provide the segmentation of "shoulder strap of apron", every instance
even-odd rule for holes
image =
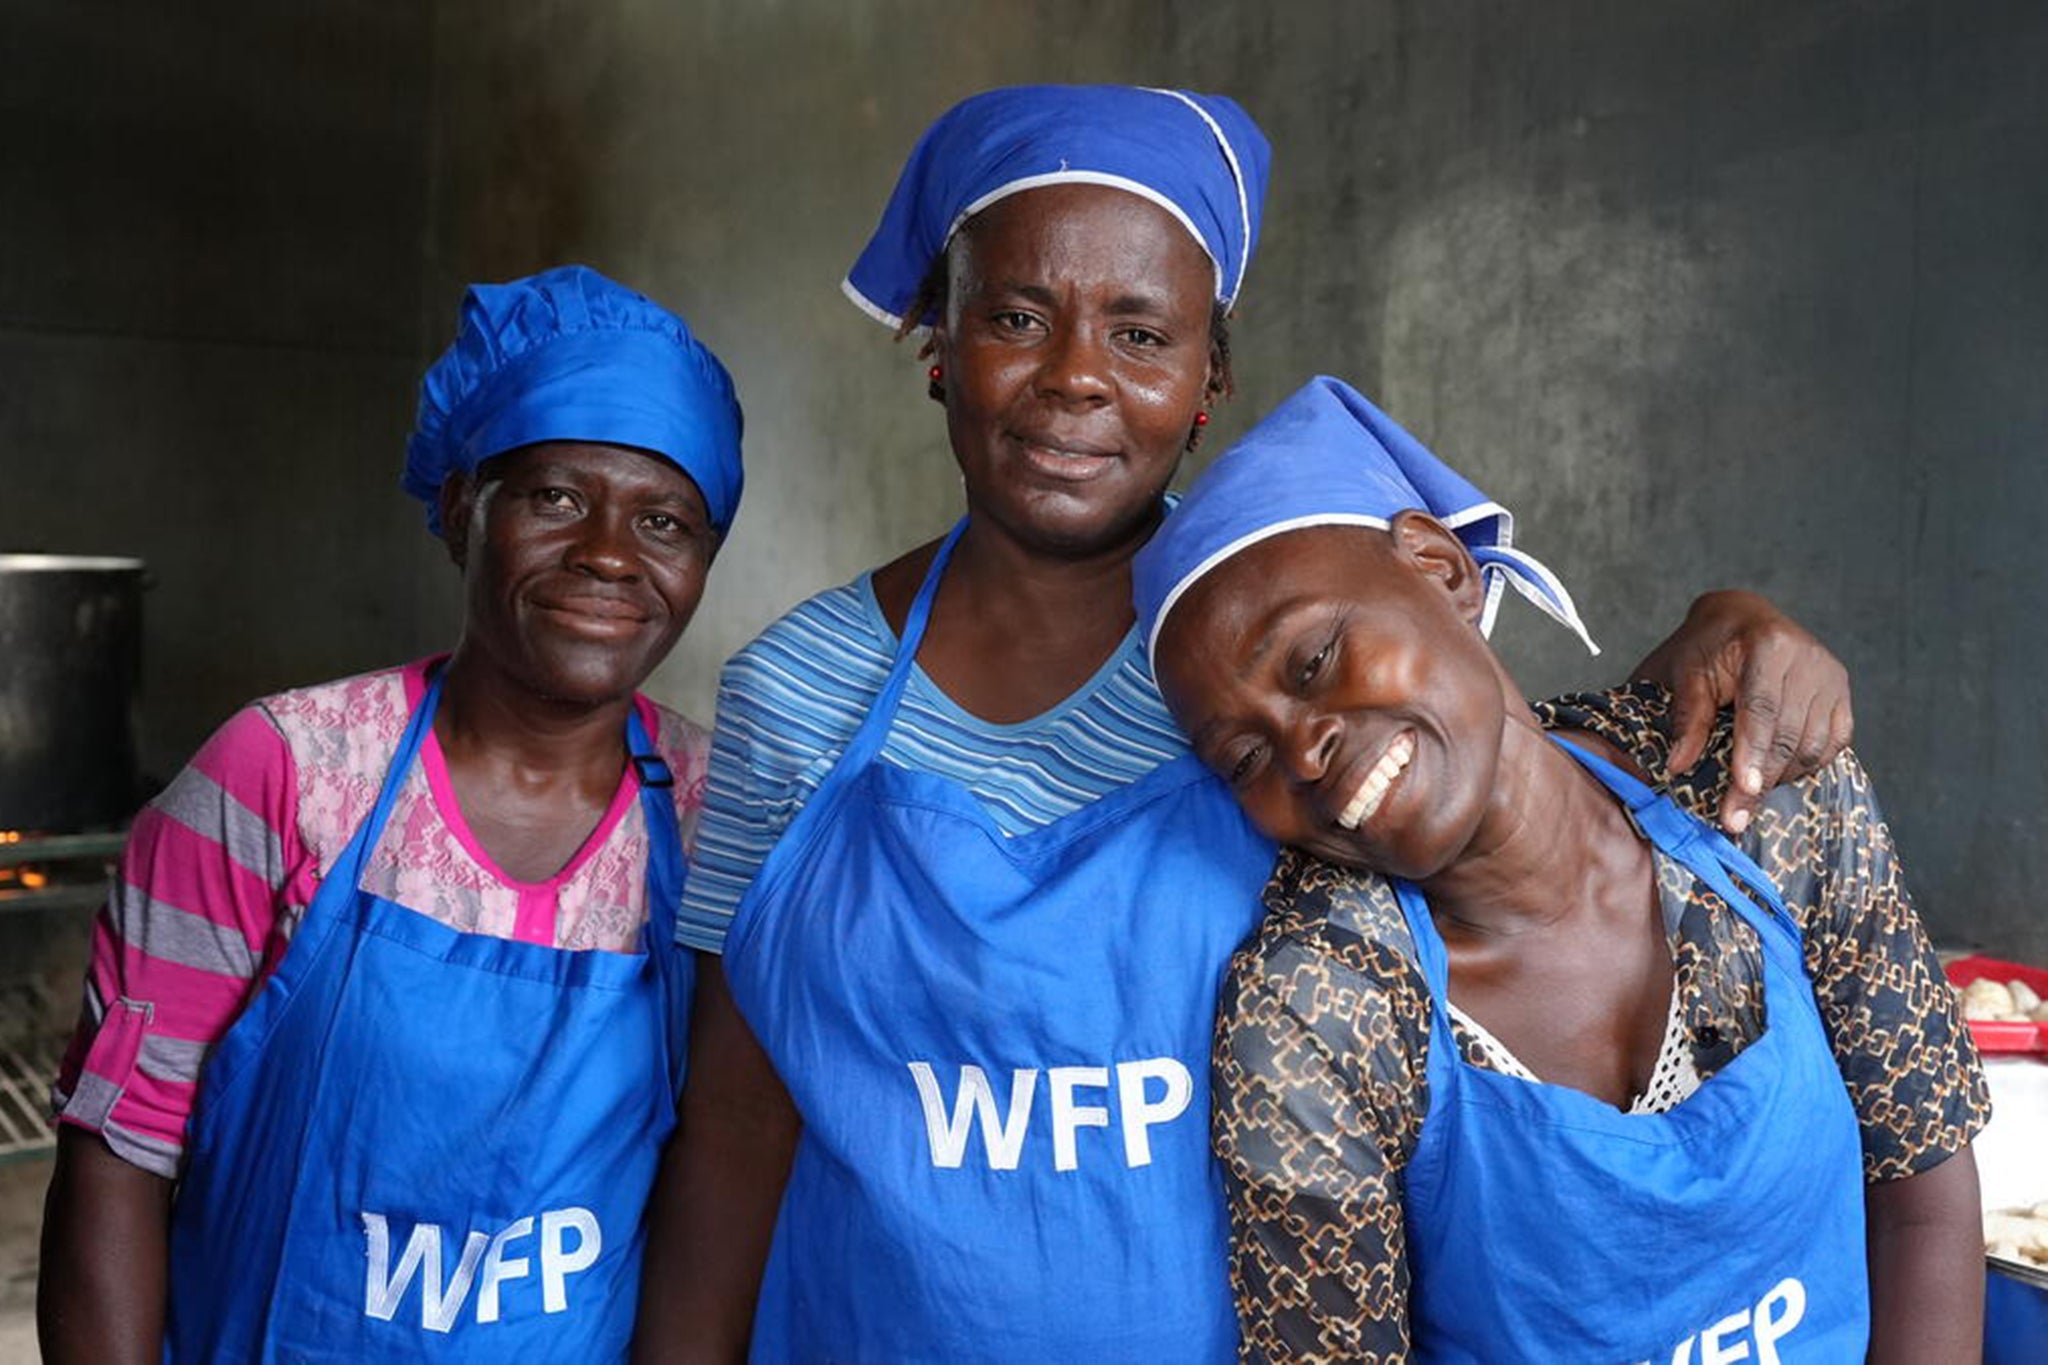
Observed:
[[[664,1050],[663,1070],[673,1097],[679,1099],[686,1076],[688,1027],[695,995],[695,965],[692,952],[676,941],[676,924],[688,863],[681,839],[678,811],[673,798],[674,776],[645,727],[636,698],[629,710],[626,734],[630,760],[640,783],[639,798],[647,840],[647,864],[644,889],[648,918],[642,929],[642,948],[657,977],[663,997]]]
[[[855,773],[873,759],[884,743],[907,683],[929,622],[932,605],[943,571],[968,522],[963,516],[941,543],[914,599],[900,637],[892,669],[862,723],[835,766],[835,773]]]
[[[640,799],[648,841],[647,893],[651,943],[672,944],[687,861],[682,849],[678,817],[670,793],[674,780],[634,706],[629,707],[626,734],[629,758],[640,781]],[[437,670],[429,679],[422,699],[412,714],[390,762],[374,806],[324,880],[338,879],[352,891],[359,886],[362,869],[379,838],[434,720],[442,692],[443,675]]]
[[[1447,950],[1435,926],[1424,894],[1419,886],[1405,879],[1393,879],[1396,896],[1414,944],[1417,961],[1428,987],[1431,1035],[1427,1066],[1433,1083],[1456,1055],[1448,1008],[1448,967]]]
[[[389,764],[372,811],[361,823],[323,882],[337,879],[352,892],[359,887],[362,870],[380,837],[407,777],[431,728],[441,694],[442,676],[438,668],[428,680],[424,695],[412,714]]]
[[[674,778],[648,733],[635,706],[629,708],[626,735],[629,756],[640,781],[640,799],[649,842],[648,894],[650,927],[666,942],[672,938],[687,862],[681,846],[679,824],[671,795]],[[359,881],[361,868],[379,838],[433,722],[442,690],[442,674],[437,671],[430,679],[389,764],[377,800],[329,877],[343,873],[352,887]]]
[[[1771,878],[1755,862],[1713,828],[1680,809],[1675,802],[1612,763],[1552,734],[1549,738],[1607,788],[1623,804],[1632,823],[1653,846],[1676,859],[1701,878],[1754,928],[1768,956],[1781,968],[1800,978],[1805,975],[1800,933]],[[1394,885],[1417,950],[1417,958],[1432,994],[1435,1043],[1449,1046],[1447,1003],[1448,958],[1420,887],[1398,879]]]
[[[1707,882],[1758,934],[1766,950],[1797,977],[1805,974],[1800,932],[1771,877],[1746,854],[1713,827],[1682,810],[1667,794],[1658,792],[1614,764],[1553,734],[1547,737],[1618,797],[1645,838]]]
[[[682,848],[678,815],[673,796],[674,776],[642,722],[637,701],[629,708],[626,735],[630,760],[640,783],[639,797],[648,843],[646,890],[648,901],[648,931],[651,943],[666,945],[674,940],[678,907],[687,870],[687,858]]]

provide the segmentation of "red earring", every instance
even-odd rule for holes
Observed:
[[[1205,410],[1199,410],[1195,416],[1194,421],[1194,425],[1199,428],[1208,425],[1210,421],[1210,414]]]
[[[941,382],[943,375],[943,366],[935,363],[928,368],[928,396],[934,401],[943,403],[945,399],[945,391]]]
[[[943,378],[943,367],[938,364],[933,364],[928,371],[928,378],[935,383],[939,381]]]

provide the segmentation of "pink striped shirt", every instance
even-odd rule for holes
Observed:
[[[202,1065],[281,955],[312,895],[371,809],[409,717],[424,692],[429,660],[264,698],[233,716],[136,820],[94,937],[81,1017],[53,1094],[57,1119],[99,1132],[118,1155],[161,1176],[176,1176]],[[635,951],[647,916],[644,872],[648,846],[637,778],[629,765],[604,816],[562,870],[544,882],[521,882],[501,872],[470,831],[453,793],[439,744],[430,733],[363,872],[362,887],[459,930],[580,950]],[[635,705],[675,778],[674,797],[686,847],[692,842],[703,793],[709,734],[685,718],[642,697]]]

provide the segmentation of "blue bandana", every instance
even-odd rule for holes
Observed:
[[[742,418],[729,374],[675,314],[585,266],[566,266],[500,285],[473,285],[465,295],[455,341],[423,377],[416,427],[408,442],[403,488],[426,504],[429,529],[440,535],[439,495],[444,482],[455,472],[470,472],[495,455],[542,441],[592,442],[638,448],[667,458],[696,483],[715,528],[724,535],[738,508],[743,482],[740,448]]]
[[[1227,97],[1121,86],[1024,86],[987,91],[969,98],[945,113],[918,141],[873,236],[841,286],[853,302],[881,322],[898,327],[934,261],[966,218],[1008,195],[1052,183],[1106,184],[1138,195],[1169,211],[1203,247],[1216,266],[1216,297],[1227,308],[1234,304],[1256,242],[1271,150],[1246,112]]]
[[[1151,652],[1164,621],[1177,601],[1200,578],[1252,544],[1289,531],[1330,524],[1386,528],[1398,512],[1420,508],[1457,533],[1480,566],[1486,589],[1480,629],[1490,635],[1503,587],[1509,583],[1543,611],[1570,629],[1597,655],[1569,594],[1548,568],[1512,546],[1512,516],[1435,456],[1354,389],[1325,375],[1291,396],[1209,466],[1134,561],[1134,594],[1140,629]]]

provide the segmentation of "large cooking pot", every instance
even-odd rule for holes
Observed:
[[[0,553],[0,830],[69,831],[119,823],[133,814],[138,794],[134,709],[140,669],[143,562],[133,559]]]

